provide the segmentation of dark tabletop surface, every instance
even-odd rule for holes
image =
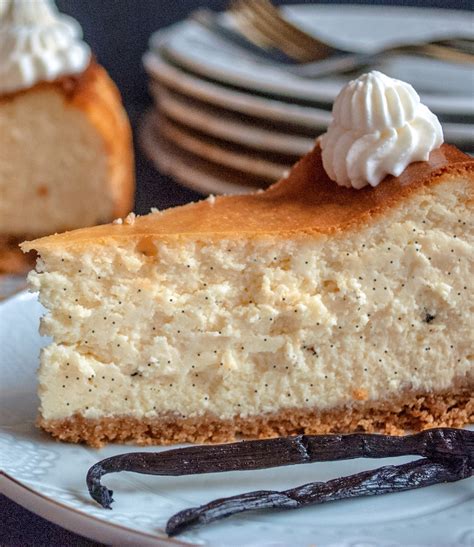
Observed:
[[[11,546],[34,547],[47,546],[60,546],[81,547],[98,546],[102,545],[72,533],[41,518],[32,513],[0,494],[0,545],[6,547]]]
[[[146,50],[149,34],[184,17],[193,9],[200,5],[206,5],[214,9],[222,9],[228,4],[227,0],[210,0],[206,1],[192,0],[57,0],[58,7],[78,19],[83,26],[85,38],[92,47],[99,60],[109,71],[121,90],[134,130],[139,124],[140,118],[150,103],[146,90],[146,77],[140,65],[141,54]],[[37,516],[0,494],[0,546],[66,546],[83,547],[102,545],[72,533]],[[163,208],[198,199],[199,195],[175,183],[168,177],[157,173],[152,165],[136,147],[136,169],[137,175],[136,212],[143,214],[149,211],[151,207]],[[398,0],[361,0],[357,1],[339,0],[338,3],[377,4],[472,9],[472,0]],[[281,1],[275,3],[312,3],[307,1]]]

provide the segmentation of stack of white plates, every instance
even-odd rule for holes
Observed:
[[[182,183],[204,193],[244,192],[267,186],[292,165],[297,158],[310,149],[316,137],[326,130],[334,98],[348,77],[340,75],[315,79],[300,78],[279,67],[259,61],[192,21],[186,21],[154,34],[143,62],[150,77],[150,90],[156,106],[146,117],[141,134],[142,145],[160,170],[170,174]],[[474,36],[474,15],[468,12],[430,9],[336,5],[301,5],[284,8],[285,14],[307,31],[337,46],[356,51],[369,52],[401,42],[412,42],[452,36]],[[425,58],[402,55],[384,59],[375,67],[391,76],[410,82],[419,92],[423,101],[436,113],[442,122],[446,140],[467,151],[474,150],[474,73],[471,65],[448,63]],[[232,25],[230,16],[222,13],[221,22]]]

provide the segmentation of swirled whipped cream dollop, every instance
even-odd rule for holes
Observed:
[[[89,46],[82,39],[82,30],[77,21],[70,17],[60,14],[52,0],[0,0],[0,93],[7,93],[28,88],[41,81],[50,81],[62,76],[79,73],[85,70],[90,62],[91,54]]]
[[[439,147],[443,142],[442,128],[436,116],[424,105],[420,102],[420,97],[410,84],[389,77],[377,71],[372,71],[348,83],[337,96],[333,108],[333,118],[326,133],[320,139],[323,165],[329,177],[339,185],[359,189],[369,184],[375,188],[388,173],[398,177],[411,162],[427,161],[431,151]]]

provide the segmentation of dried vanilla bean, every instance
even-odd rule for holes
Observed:
[[[387,466],[324,482],[314,482],[284,491],[256,491],[216,500],[202,506],[181,511],[170,518],[167,524],[166,531],[169,536],[174,536],[194,526],[207,524],[242,512],[265,509],[295,509],[310,505],[318,504],[342,499],[395,493],[445,482],[452,482],[473,476],[472,453],[470,465],[469,458],[462,459],[455,458],[451,461],[446,460],[442,463],[424,459],[396,466]]]
[[[245,441],[220,445],[196,446],[154,453],[142,452],[122,454],[102,460],[90,468],[86,478],[90,496],[105,508],[110,508],[113,492],[101,484],[101,477],[109,473],[127,471],[146,474],[175,476],[241,470],[254,470],[280,466],[323,461],[332,461],[362,457],[377,458],[407,455],[418,455],[441,463],[447,459],[470,457],[472,462],[474,447],[474,432],[449,428],[437,428],[402,437],[370,434],[331,435],[282,437],[268,440]]]

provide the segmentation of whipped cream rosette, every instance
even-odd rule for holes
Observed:
[[[77,21],[70,17],[59,13],[53,2],[49,0],[0,0],[0,93],[8,93],[28,88],[42,81],[51,81],[62,76],[76,74],[85,70],[90,62],[91,54],[89,46],[82,39],[82,30]]]
[[[420,97],[410,84],[389,77],[377,71],[372,71],[350,82],[341,90],[333,106],[333,118],[326,133],[321,137],[321,142],[323,165],[329,177],[339,185],[359,189],[367,185],[377,186],[386,175],[399,176],[409,164],[418,161],[426,161],[431,151],[439,147],[443,142],[442,128],[436,116],[420,101]]]

